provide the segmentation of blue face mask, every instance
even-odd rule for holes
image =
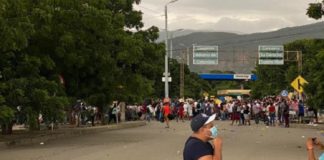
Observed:
[[[215,126],[211,128],[210,127],[211,136],[210,137],[214,139],[215,138],[216,138],[218,134],[218,130],[216,126]]]
[[[319,158],[319,160],[324,160],[324,153],[322,153],[322,154]]]

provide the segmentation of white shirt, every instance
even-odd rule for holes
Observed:
[[[148,105],[147,108],[149,109],[150,113],[153,113],[154,111],[153,107],[151,106],[153,105]]]
[[[191,104],[187,104],[188,106],[188,112],[189,116],[192,116],[193,114],[193,109]]]
[[[232,104],[229,104],[228,112],[231,113],[233,112],[234,103],[230,103]]]

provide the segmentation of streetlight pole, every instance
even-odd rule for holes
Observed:
[[[168,4],[174,3],[175,2],[179,0],[173,0],[169,2],[165,5],[165,30],[166,34],[165,43],[165,48],[166,52],[165,57],[165,73],[164,71],[165,75],[164,74],[165,78],[165,98],[169,98],[169,77],[168,73],[169,75],[168,69],[169,71],[168,66],[168,52],[169,54],[168,49],[169,51],[168,46],[168,21],[167,8]]]

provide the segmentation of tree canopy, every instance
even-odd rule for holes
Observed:
[[[323,58],[324,52],[324,40],[320,39],[315,39],[313,40],[298,40],[294,42],[285,45],[285,50],[292,51],[300,51],[302,54],[302,69],[301,73],[298,73],[298,66],[297,62],[285,62],[285,65],[279,66],[266,66],[258,65],[254,72],[258,77],[258,81],[252,84],[252,94],[254,98],[259,98],[270,95],[279,95],[281,91],[285,89],[291,91],[295,90],[289,85],[299,74],[306,79],[309,83],[304,86],[305,90],[304,94],[305,94],[308,105],[319,108],[324,108],[324,102],[322,98],[324,95],[323,89],[324,85]]]
[[[78,99],[82,99],[89,104],[97,106],[102,113],[113,100],[125,101],[130,103],[140,102],[149,97],[164,97],[164,84],[160,81],[164,70],[164,44],[154,42],[158,37],[159,29],[154,26],[143,30],[142,12],[134,9],[134,5],[139,4],[141,0],[0,0],[0,37],[3,41],[0,45],[0,122],[3,132],[9,132],[19,105],[23,113],[27,115],[27,119],[30,129],[39,129],[38,115],[42,114],[47,122],[57,121],[61,119],[64,111],[70,110],[72,104]],[[198,76],[191,73],[186,67],[186,83],[188,83],[185,94],[191,97],[199,96],[201,85]],[[178,63],[176,62],[170,66],[176,80],[178,70]],[[177,85],[179,81],[174,81],[171,88],[173,96],[178,95]]]

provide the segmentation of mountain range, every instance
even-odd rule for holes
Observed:
[[[208,73],[212,71],[233,71],[236,73],[251,73],[254,69],[257,62],[258,50],[258,45],[281,45],[302,39],[324,39],[324,22],[320,22],[318,23],[301,26],[285,28],[275,31],[262,33],[244,34],[221,32],[206,32],[187,30],[182,31],[178,33],[174,32],[174,38],[172,38],[172,57],[179,59],[181,56],[187,62],[189,62],[189,67],[191,71],[199,73]],[[193,65],[192,61],[193,44],[198,45],[217,45],[219,49],[218,54],[219,60],[217,65]],[[161,36],[157,42],[163,41],[165,33],[160,32]]]

